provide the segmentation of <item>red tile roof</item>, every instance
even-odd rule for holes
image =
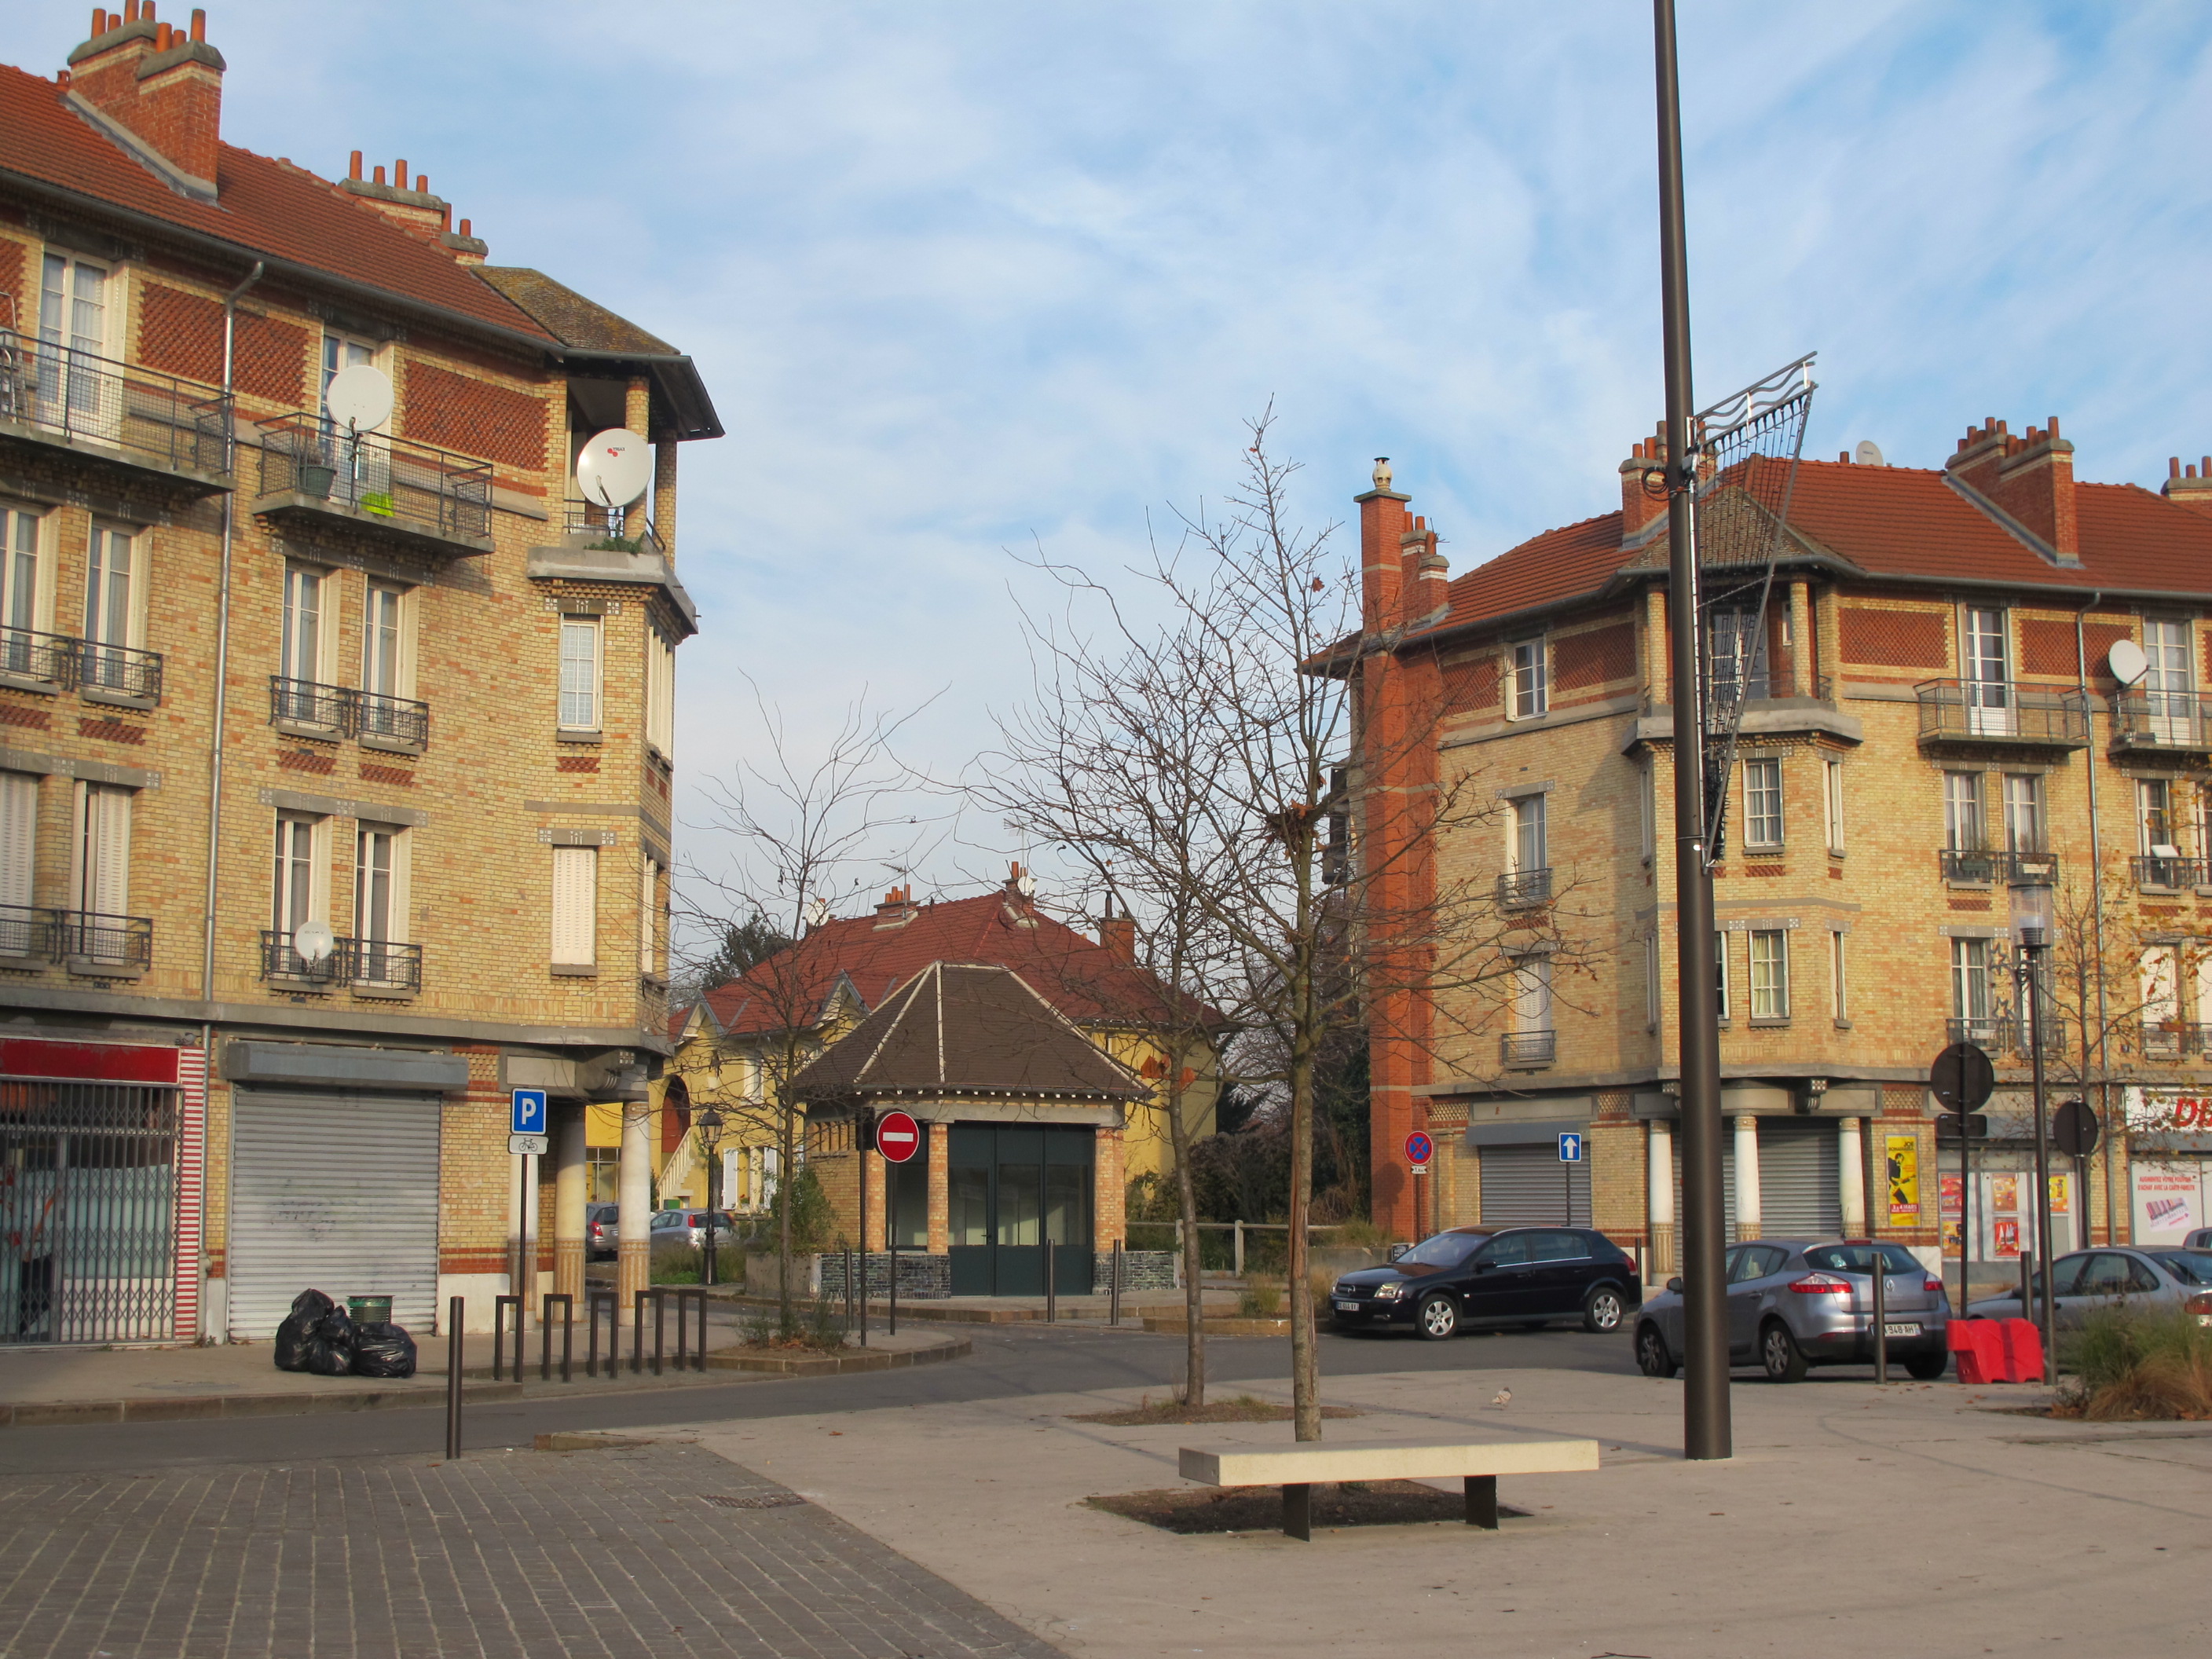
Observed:
[[[880,1007],[897,988],[934,963],[982,963],[1011,968],[1066,1018],[1083,1024],[1163,1024],[1172,1012],[1169,995],[1150,972],[1124,961],[1085,935],[1001,890],[979,897],[910,906],[911,920],[887,927],[878,915],[831,920],[814,928],[793,949],[705,994],[705,1012],[712,1024],[728,1035],[763,1035],[780,1030],[787,1015],[800,1015],[808,1025],[818,1020],[841,978],[850,982],[866,1010]],[[671,1035],[680,1035],[691,1010],[685,1008],[672,1015]]]
[[[1791,531],[1808,550],[1828,552],[1871,575],[2002,582],[2069,591],[2212,592],[2212,519],[2131,484],[2076,483],[2075,495],[2081,560],[2078,568],[2053,564],[1956,487],[1942,471],[1805,460],[1797,471],[1790,517]],[[1449,611],[1435,629],[1452,629],[1531,610],[1589,599],[1631,562],[1648,569],[1650,556],[1620,546],[1621,514],[1613,513],[1540,534],[1465,573],[1449,585]]]
[[[0,64],[0,171],[89,198],[232,245],[244,261],[260,257],[279,259],[517,333],[552,341],[543,325],[438,248],[307,171],[228,144],[221,146],[216,203],[201,202],[179,194],[64,103],[58,83]]]

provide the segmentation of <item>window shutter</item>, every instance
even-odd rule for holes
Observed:
[[[32,902],[35,829],[39,783],[34,776],[16,773],[0,774],[0,905],[29,906]]]
[[[596,903],[598,849],[591,848],[555,848],[553,851],[553,896],[551,925],[551,961],[558,965],[588,966],[595,963]]]
[[[128,915],[128,883],[131,817],[131,791],[118,788],[88,787],[85,804],[85,829],[80,908],[86,912],[112,915]]]
[[[639,921],[639,968],[641,975],[647,977],[654,976],[657,966],[655,948],[656,922],[655,905],[658,868],[653,859],[642,859]]]

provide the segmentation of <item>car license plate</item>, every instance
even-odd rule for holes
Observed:
[[[1922,1334],[1922,1326],[1917,1322],[1890,1322],[1884,1324],[1885,1337],[1894,1338],[1917,1337]]]
[[[1338,1299],[1334,1303],[1337,1311],[1345,1312],[1356,1312],[1358,1309],[1358,1304],[1355,1301]]]

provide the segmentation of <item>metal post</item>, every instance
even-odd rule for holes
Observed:
[[[1963,1318],[1971,1297],[1971,1259],[1977,1240],[1973,1220],[1973,1184],[1972,1177],[1970,1113],[1959,1113],[1961,1182],[1960,1208],[1960,1287],[1957,1314]]]
[[[1886,1385],[1888,1379],[1887,1335],[1887,1261],[1879,1244],[1874,1245],[1873,1298],[1875,1379],[1878,1385]]]
[[[653,1304],[653,1373],[657,1378],[663,1374],[665,1297],[661,1287],[655,1287],[649,1293]]]
[[[465,1297],[453,1295],[448,1300],[448,1371],[447,1394],[447,1439],[446,1455],[448,1461],[456,1460],[462,1455],[462,1426]]]
[[[556,1303],[561,1304],[562,1339],[562,1379],[565,1383],[572,1381],[574,1297],[568,1293],[551,1292],[544,1297],[541,1310],[541,1381],[550,1381],[550,1367],[552,1310]]]
[[[2033,1250],[2023,1250],[2019,1259],[2020,1280],[2018,1296],[2021,1309],[2021,1318],[2030,1318],[2033,1301],[2032,1289],[2034,1254]]]
[[[693,1364],[694,1371],[703,1372],[706,1368],[708,1327],[708,1298],[703,1290],[694,1291],[697,1316],[697,1344]]]
[[[896,1231],[891,1230],[887,1239],[887,1252],[889,1265],[889,1334],[895,1336],[897,1331],[898,1259]]]
[[[856,1155],[859,1160],[859,1178],[860,1257],[861,1282],[859,1290],[859,1344],[863,1347],[867,1346],[867,1290],[866,1281],[868,1236],[867,1212],[869,1155],[872,1147],[872,1115],[869,1113],[870,1123],[865,1127],[856,1115]],[[859,1111],[867,1112],[869,1109],[862,1108]]]
[[[643,1360],[645,1305],[653,1294],[652,1287],[639,1291],[633,1300],[633,1340],[630,1366],[633,1374],[642,1373]]]
[[[1683,1152],[1682,1275],[1685,1285],[1685,1456],[1697,1461],[1732,1455],[1728,1330],[1723,1268],[1722,1161],[1717,985],[1712,885],[1706,855],[1698,571],[1690,492],[1696,476],[1691,428],[1693,398],[1674,0],[1654,0],[1662,325],[1669,560],[1668,608],[1672,630],[1672,701],[1680,1028],[1680,1091]]]
[[[1044,1249],[1045,1299],[1046,1303],[1045,1319],[1047,1322],[1054,1322],[1056,1319],[1056,1242],[1047,1238]]]
[[[2054,1274],[2047,1269],[2052,1256],[2051,1239],[2050,1167],[2045,1070],[2042,1030],[2041,957],[2045,945],[2023,945],[2027,968],[2035,1143],[2037,1252],[2046,1264],[2037,1317],[2044,1351],[2044,1381],[2046,1387],[2056,1385]]]
[[[854,1290],[853,1273],[853,1253],[848,1247],[842,1253],[845,1307],[847,1328],[849,1331],[854,1324]]]
[[[1240,1218],[1233,1222],[1233,1264],[1236,1275],[1241,1280],[1245,1273],[1245,1243],[1243,1224]]]
[[[603,1304],[605,1308],[608,1338],[608,1375],[611,1377],[619,1374],[619,1331],[620,1312],[619,1292],[616,1291],[594,1290],[586,1291],[587,1336],[587,1376],[598,1377],[599,1310]]]
[[[523,1339],[520,1297],[510,1295],[498,1295],[493,1298],[495,1312],[492,1377],[495,1382],[502,1379],[502,1364],[506,1348],[505,1318],[507,1307],[514,1306],[515,1315],[514,1337],[514,1379],[520,1382],[523,1360]]]
[[[1123,1242],[1117,1237],[1112,1243],[1111,1276],[1109,1293],[1109,1324],[1117,1327],[1121,1322],[1121,1300],[1123,1255]]]

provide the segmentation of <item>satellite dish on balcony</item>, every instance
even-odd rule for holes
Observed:
[[[394,409],[393,388],[390,378],[373,365],[362,362],[341,370],[329,383],[325,392],[325,409],[331,421],[356,433],[369,431],[388,421]]]
[[[335,950],[335,935],[327,922],[311,921],[300,925],[293,937],[293,948],[298,957],[310,964],[318,964],[330,957]]]
[[[653,456],[647,439],[624,428],[600,431],[581,447],[575,466],[576,479],[586,498],[598,505],[611,508],[626,507],[643,495],[651,479]]]
[[[2122,639],[2114,642],[2108,653],[2108,665],[2116,679],[2123,685],[2133,685],[2141,680],[2147,672],[2148,665],[2147,656],[2142,647],[2132,640]]]

